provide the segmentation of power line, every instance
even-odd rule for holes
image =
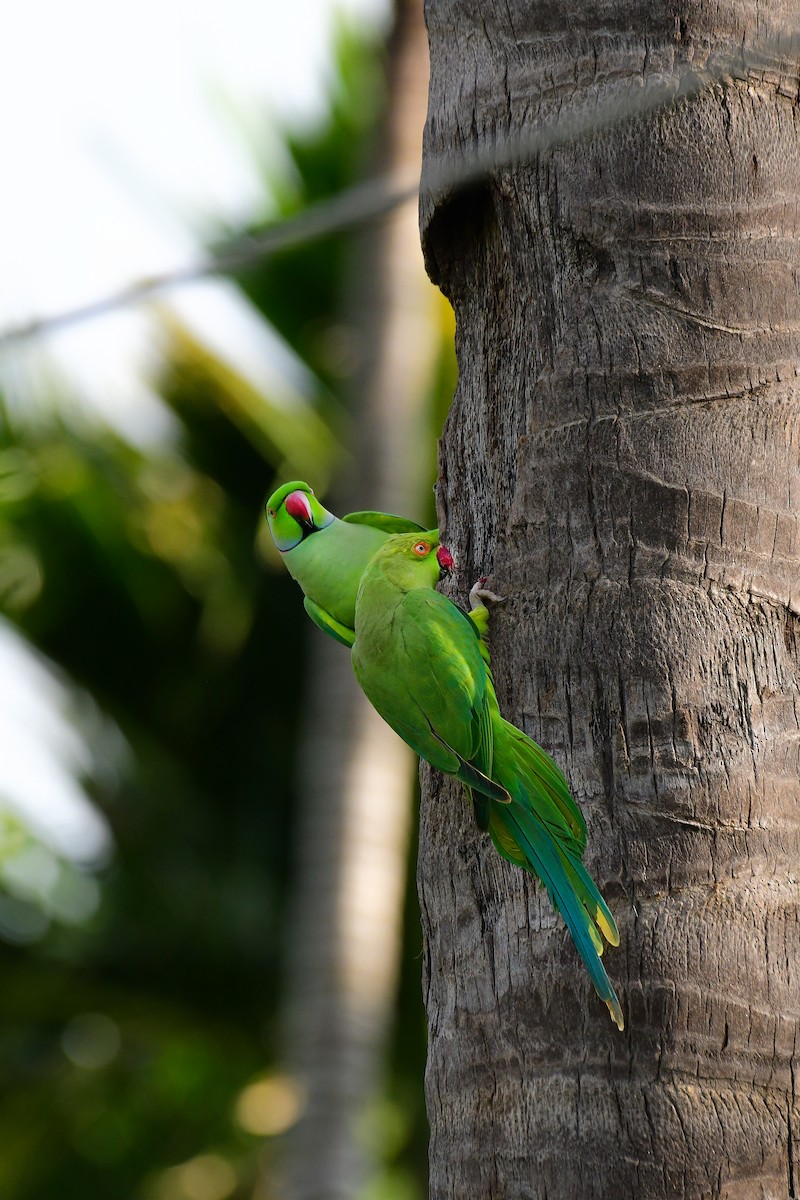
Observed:
[[[686,64],[678,71],[622,84],[614,95],[591,104],[581,103],[530,129],[500,139],[492,138],[471,155],[425,162],[421,186],[412,180],[380,176],[352,187],[246,239],[242,239],[197,262],[135,282],[111,294],[88,303],[0,331],[0,349],[34,339],[74,324],[83,322],[202,279],[246,270],[278,253],[384,217],[398,207],[418,197],[424,201],[471,186],[498,170],[523,163],[558,145],[609,129],[618,123],[653,113],[694,97],[726,77],[749,79],[753,72],[770,72],[790,78],[797,95],[798,65],[794,31],[776,37],[760,39],[751,49],[739,48],[735,55],[723,56],[701,68]]]
[[[377,219],[418,195],[417,181],[392,186],[392,180],[377,178],[344,190],[333,198],[308,207],[296,217],[289,218],[251,237],[241,238],[212,256],[174,270],[144,278],[108,295],[53,315],[35,319],[0,332],[0,348],[34,338],[108,313],[166,291],[216,275],[230,274],[256,264],[280,252],[359,225],[364,222]]]

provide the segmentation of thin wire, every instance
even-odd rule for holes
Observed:
[[[0,331],[0,349],[100,316],[174,288],[191,284],[208,277],[245,270],[284,250],[312,242],[330,234],[350,229],[364,222],[377,219],[419,195],[416,181],[391,188],[386,179],[376,178],[342,192],[334,198],[308,207],[297,217],[288,219],[246,239],[237,239],[234,244],[213,256],[175,270],[141,279],[109,295],[70,309]]]
[[[92,302],[0,330],[0,350],[103,315],[173,289],[215,276],[245,271],[280,252],[380,219],[416,197],[426,202],[477,183],[497,170],[527,162],[557,145],[573,141],[692,98],[727,76],[747,79],[753,71],[774,71],[791,79],[796,93],[798,68],[794,31],[777,37],[762,39],[750,50],[739,49],[735,55],[722,58],[700,70],[688,65],[678,72],[623,86],[616,95],[590,105],[580,105],[517,135],[493,138],[472,155],[446,156],[425,163],[421,187],[415,181],[382,175],[355,186],[247,239],[239,239],[213,256],[165,273],[149,276]]]

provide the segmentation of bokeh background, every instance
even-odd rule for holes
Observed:
[[[399,816],[381,832],[382,854],[403,885],[385,893],[358,810],[350,811],[343,778],[382,812],[382,785],[364,764],[365,720],[327,725],[348,657],[306,620],[298,591],[273,552],[262,510],[266,496],[283,479],[307,479],[335,509],[380,507],[432,523],[435,443],[455,383],[451,313],[423,275],[413,202],[393,214],[246,264],[237,275],[205,280],[27,337],[3,337],[32,318],[62,312],[252,237],[367,178],[417,174],[428,74],[420,4],[365,0],[335,9],[325,0],[279,5],[142,0],[135,5],[32,0],[7,18],[0,109],[6,169],[0,208],[0,971],[0,1196],[13,1200],[217,1200],[290,1196],[292,1141],[321,1085],[322,1107],[347,1109],[353,1194],[366,1200],[411,1200],[425,1196],[424,1023],[419,983],[421,942],[414,884],[414,771],[400,766]],[[370,1016],[349,1017],[338,989],[362,932],[345,899],[348,854],[366,854],[362,906],[386,924],[364,938],[371,961],[383,944],[387,961],[370,984]],[[328,1051],[315,1046],[331,1003],[343,1063],[353,1028],[361,1057],[344,1099],[335,1091],[348,1072],[328,1063],[322,1084],[304,1076]],[[343,793],[315,810],[315,777]],[[313,853],[303,858],[329,813],[339,814]],[[335,773],[324,756],[344,752],[349,771]],[[331,955],[321,971],[311,929]]]

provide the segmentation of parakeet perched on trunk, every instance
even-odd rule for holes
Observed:
[[[323,507],[307,483],[295,481],[282,485],[269,498],[266,508],[270,530],[289,572],[299,584],[305,594],[304,607],[318,627],[348,647],[353,644],[355,601],[362,573],[370,559],[391,534],[425,531],[414,522],[394,515],[366,511],[350,513],[340,520]]]
[[[555,908],[562,914],[597,991],[620,1030],[624,1027],[621,1007],[601,960],[603,937],[614,946],[620,943],[614,918],[581,861],[586,842],[586,825],[558,767],[528,736],[501,717],[481,633],[470,616],[434,589],[442,571],[452,568],[453,558],[434,533],[393,536],[377,551],[363,573],[357,599],[352,660],[358,682],[377,711],[414,750],[434,766],[460,780],[476,803],[476,814],[502,856],[541,879]]]

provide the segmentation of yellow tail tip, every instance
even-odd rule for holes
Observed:
[[[599,928],[610,945],[615,947],[619,945],[620,937],[616,924],[612,918],[608,919],[611,914],[606,914],[598,907],[595,912],[594,918]]]
[[[616,1024],[619,1031],[623,1031],[624,1027],[624,1019],[618,999],[615,994],[613,998],[605,1000],[607,1006],[612,1019]]]

